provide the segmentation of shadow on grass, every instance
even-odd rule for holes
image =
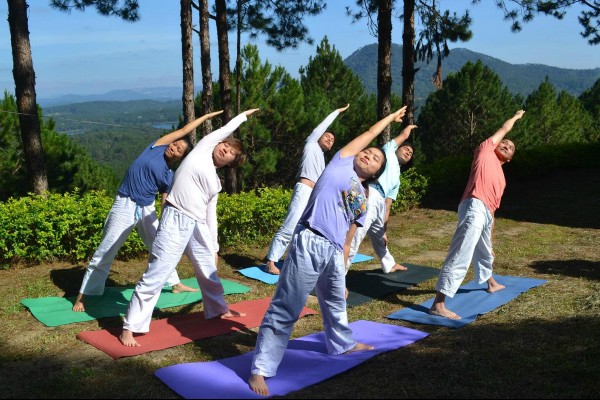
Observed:
[[[520,181],[512,178],[507,174],[507,186],[500,207],[496,213],[497,217],[515,220],[545,224],[552,224],[577,228],[600,228],[600,174],[599,169],[580,169],[578,170],[557,172],[534,180]],[[422,206],[427,208],[448,210],[456,212],[462,193],[452,196],[438,196],[424,199]]]
[[[79,292],[85,272],[85,270],[78,266],[74,266],[66,269],[54,269],[50,271],[50,278],[55,286],[59,288],[65,292],[65,297],[76,296]],[[106,282],[105,287],[117,287],[121,286],[118,284],[109,277]]]
[[[257,262],[255,258],[252,258],[239,253],[233,254],[225,254],[220,257],[235,270],[238,270],[254,266],[258,266],[265,263],[261,261]]]
[[[438,329],[426,338],[411,345],[378,356],[352,369],[313,386],[288,394],[286,398],[332,398],[596,398],[600,369],[600,347],[596,339],[600,326],[600,316],[581,316],[552,320],[533,318],[519,320],[515,323],[495,323],[490,315],[485,321],[478,321],[460,330]],[[4,398],[179,398],[176,394],[154,377],[154,373],[158,366],[144,357],[132,357],[117,361],[104,357],[91,357],[87,354],[76,355],[76,359],[46,354],[27,356],[0,343],[2,372],[0,379]],[[237,355],[240,351],[232,347],[231,342],[253,347],[256,336],[250,332],[237,333],[196,342],[199,351],[209,353],[216,359]],[[163,354],[163,365],[190,361]],[[309,371],[298,368],[298,378]],[[433,384],[430,377],[435,377]]]
[[[578,278],[592,279],[600,282],[600,262],[596,262],[587,260],[550,260],[546,261],[536,261],[529,265],[536,271],[543,274],[562,275]]]

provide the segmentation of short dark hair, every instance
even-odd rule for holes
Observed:
[[[333,130],[329,130],[329,129],[325,131],[324,134],[327,133],[329,133],[334,136],[334,139],[336,135],[334,131]]]
[[[410,147],[413,151],[413,153],[415,149],[413,143],[409,142],[406,142],[402,143],[399,147],[399,148],[402,147],[406,146]]]
[[[184,158],[193,150],[194,146],[194,145],[191,139],[190,135],[187,135],[180,139],[186,143],[186,148],[183,155]]]

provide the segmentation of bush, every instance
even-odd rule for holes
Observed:
[[[17,199],[11,198],[0,205],[0,264],[5,266],[20,261],[35,263],[57,260],[82,261],[90,259],[100,242],[105,220],[114,200],[103,191],[92,191],[81,194],[76,190],[70,193],[38,195],[31,194]],[[261,187],[255,190],[232,195],[220,193],[217,208],[219,231],[219,244],[225,246],[252,243],[268,243],[282,223],[286,215],[292,192],[290,189]],[[393,205],[392,212],[405,211],[418,205],[426,189],[428,180],[411,169],[401,175],[401,190],[397,200]],[[117,255],[118,259],[129,259],[146,255],[148,251],[134,229]]]
[[[22,261],[29,262],[39,262],[57,260],[79,261],[89,259],[100,242],[104,222],[113,202],[113,198],[106,195],[104,191],[91,191],[81,195],[77,190],[71,193],[39,195],[32,194],[17,199],[11,198],[6,202],[0,204],[0,263],[5,263]],[[119,253],[120,258],[135,257],[147,252],[143,243],[135,230]]]

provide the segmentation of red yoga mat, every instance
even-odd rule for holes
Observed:
[[[261,299],[245,301],[228,305],[231,310],[246,313],[243,317],[227,319],[214,318],[206,320],[201,312],[175,316],[159,320],[153,320],[150,325],[150,333],[135,335],[136,339],[141,346],[137,347],[126,347],[120,342],[119,337],[122,327],[117,327],[103,330],[79,332],[77,338],[95,347],[116,359],[121,357],[134,356],[153,351],[160,350],[192,342],[192,341],[222,335],[241,330],[254,328],[259,326],[270,303],[271,297]],[[313,310],[305,306],[299,317],[318,313]]]

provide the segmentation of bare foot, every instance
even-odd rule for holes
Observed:
[[[268,260],[266,264],[267,272],[273,274],[279,275],[280,273],[280,271],[275,264],[275,262],[271,260]]]
[[[402,265],[396,263],[391,269],[389,272],[389,273],[397,271],[404,271],[408,270],[408,268]]]
[[[176,293],[187,292],[198,292],[199,290],[198,288],[194,288],[183,284],[180,282],[172,286],[172,292],[176,294]]]
[[[228,311],[224,313],[219,315],[218,317],[222,319],[232,318],[241,317],[246,315],[246,313],[241,313],[237,311],[233,310],[228,310]]]
[[[84,295],[81,293],[79,293],[74,304],[72,308],[73,311],[78,312],[84,312],[85,310],[83,299]]]
[[[249,386],[253,392],[263,396],[267,396],[269,395],[269,391],[265,381],[264,377],[261,375],[252,374],[248,381]]]
[[[139,347],[141,346],[135,339],[132,331],[125,329],[124,328],[119,338],[121,342],[124,346],[131,347]]]
[[[375,348],[374,346],[362,343],[357,343],[355,347],[351,349],[344,353],[342,354],[349,354],[360,351],[367,351],[372,350]]]
[[[505,286],[500,284],[492,277],[487,281],[488,285],[488,287],[487,292],[490,293],[496,292],[505,288]]]
[[[458,320],[462,318],[457,314],[451,311],[446,308],[444,303],[434,303],[430,309],[429,312],[430,315],[434,315],[443,317],[454,320]]]

